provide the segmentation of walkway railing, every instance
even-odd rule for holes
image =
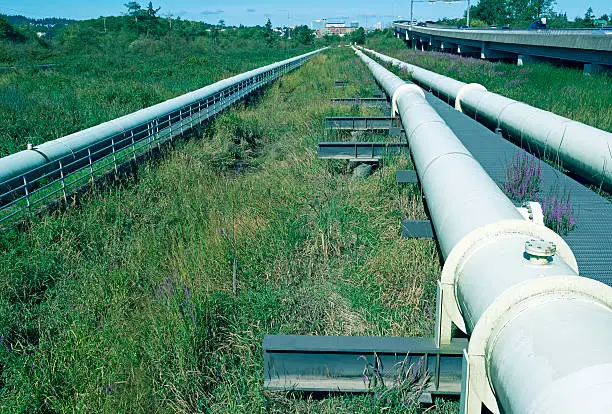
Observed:
[[[20,216],[59,198],[67,200],[68,196],[89,182],[93,183],[95,179],[113,171],[118,172],[121,166],[132,161],[217,114],[251,93],[301,65],[323,49],[315,51],[240,74],[178,97],[87,129],[25,150],[0,159],[0,223]]]

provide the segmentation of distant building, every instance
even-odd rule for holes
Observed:
[[[311,29],[316,30],[318,30],[324,28],[327,22],[327,19],[316,19],[318,20],[313,20],[311,23]]]
[[[379,22],[375,24],[374,27],[375,30],[382,30],[383,28],[383,23],[381,22]]]
[[[342,37],[353,32],[358,29],[360,23],[356,22],[352,22],[347,26],[346,22],[334,21],[329,21],[326,19],[322,19],[311,22],[313,23],[313,29],[316,30],[317,37],[329,35],[337,35]],[[317,26],[314,24],[317,23]]]

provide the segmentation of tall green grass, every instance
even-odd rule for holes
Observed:
[[[72,45],[67,41],[46,51],[45,61],[58,64],[49,70],[29,69],[0,71],[0,157],[26,148],[27,143],[37,144],[75,132],[155,104],[205,86],[221,79],[311,50],[302,45],[289,48],[273,48],[265,46],[263,42],[245,39],[235,43],[215,42],[207,37],[200,37],[192,41],[177,37],[166,37],[156,40],[149,38],[136,39],[114,35],[95,40],[93,45],[82,44]],[[0,61],[10,62],[12,49],[34,47],[28,44],[20,45],[0,42]],[[41,58],[33,54],[28,60],[25,56],[19,63],[23,65],[39,63]]]
[[[416,51],[408,49],[404,41],[393,37],[380,35],[368,38],[367,46],[379,52],[432,71],[469,83],[480,83],[491,91],[574,120],[608,131],[612,130],[612,76],[604,74],[585,75],[581,69],[555,66],[544,63],[535,63],[521,67],[508,63],[487,61],[455,55],[449,53]]]
[[[367,179],[353,180],[346,167],[316,159],[316,143],[324,133],[322,119],[331,112],[330,97],[368,96],[373,80],[349,49],[333,49],[272,85],[257,104],[235,108],[221,116],[204,135],[180,144],[163,159],[143,165],[134,180],[90,195],[79,207],[32,221],[25,232],[14,230],[0,236],[0,407],[3,411],[18,412],[328,412],[407,412],[401,394],[378,400],[377,395],[337,396],[315,400],[300,395],[264,392],[261,342],[265,334],[390,335],[429,335],[434,322],[435,283],[441,268],[433,241],[400,239],[399,231],[402,218],[425,218],[417,188],[395,184],[395,169],[411,167],[407,157],[393,158]],[[456,412],[456,404],[441,399],[433,412]],[[233,259],[238,259],[238,291],[233,295]],[[341,77],[352,81],[347,88],[335,89],[332,82]]]

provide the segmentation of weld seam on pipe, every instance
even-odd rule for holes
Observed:
[[[425,99],[425,95],[421,88],[415,85],[405,84],[396,89],[392,97],[392,113],[393,115],[397,114],[397,98],[398,94],[402,91],[406,91],[406,93],[416,93],[420,94]]]
[[[417,130],[425,126],[427,126],[433,124],[440,124],[446,126],[448,125],[442,120],[434,120],[432,121],[428,121],[420,123],[413,128],[407,135],[407,136],[410,140]],[[411,105],[412,107],[416,107],[420,105]],[[422,105],[427,105],[426,103]]]
[[[487,90],[483,85],[476,83],[470,83],[461,87],[458,92],[455,98],[455,109],[461,112],[463,112],[463,110],[461,104],[461,100],[464,94],[470,90],[480,90],[486,92],[487,92]]]
[[[510,107],[519,103],[518,101],[514,101],[509,103],[502,108],[496,116],[496,124],[498,128],[501,127],[501,120],[504,112]],[[478,103],[478,108],[480,105],[481,100],[482,102],[482,97],[481,99]]]

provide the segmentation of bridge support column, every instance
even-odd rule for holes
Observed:
[[[602,65],[601,64],[587,63],[588,64],[584,64],[584,73],[589,74],[601,73],[612,72],[612,66]]]
[[[483,42],[480,52],[480,59],[515,59],[517,54],[513,54],[505,52],[490,49],[487,43]]]
[[[517,66],[522,66],[537,62],[538,58],[533,56],[525,55],[518,55],[517,58]]]

